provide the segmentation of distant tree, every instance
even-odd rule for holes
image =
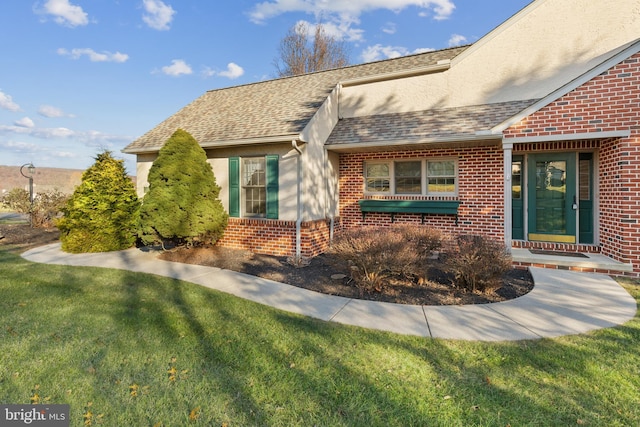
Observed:
[[[144,244],[171,242],[178,245],[183,244],[213,243],[221,237],[227,224],[228,217],[219,198],[220,188],[217,184],[211,166],[207,161],[206,153],[188,132],[179,129],[171,136],[160,150],[157,158],[153,163],[148,176],[149,188],[143,199],[141,210],[139,235]]]
[[[127,249],[135,244],[140,203],[137,197],[133,183],[127,174],[122,160],[114,159],[109,151],[104,151],[97,156],[93,165],[83,173],[81,182],[62,210],[64,216],[55,223],[61,233],[60,238],[63,250],[71,253],[90,252],[101,252]]]
[[[307,23],[297,22],[287,33],[280,43],[279,48],[279,56],[274,62],[279,77],[285,77],[299,75],[307,73],[342,67],[349,65],[348,53],[345,43],[328,34],[321,23],[316,24],[312,40]]]

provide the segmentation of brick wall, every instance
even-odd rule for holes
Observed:
[[[640,274],[640,229],[637,224],[640,217],[640,54],[636,54],[516,124],[504,132],[505,138],[562,135],[574,133],[630,130],[630,137],[597,141],[599,157],[599,213],[598,218],[601,252],[618,261],[633,263],[636,274]],[[574,144],[564,142],[549,145],[560,150],[563,144]]]
[[[228,225],[223,237],[216,243],[221,246],[252,251],[253,253],[268,254],[278,256],[293,256],[296,252],[296,221],[285,221],[258,219],[229,218]],[[301,251],[303,257],[312,257],[326,251],[329,245],[330,227],[330,221],[326,220],[304,222],[301,225]]]
[[[387,226],[391,224],[391,214],[368,213],[364,221],[357,201],[364,198],[378,198],[402,200],[459,200],[459,223],[455,225],[455,215],[425,215],[425,224],[450,233],[479,234],[487,235],[500,239],[504,238],[504,207],[502,199],[503,189],[503,151],[498,145],[483,145],[479,146],[402,151],[340,154],[340,178],[339,182],[340,214],[343,227],[372,226]],[[400,160],[412,158],[424,159],[437,158],[456,158],[458,162],[458,195],[441,197],[433,196],[364,196],[363,162],[374,160]],[[421,223],[422,217],[418,214],[395,214],[395,223]]]

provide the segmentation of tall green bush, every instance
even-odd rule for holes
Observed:
[[[213,243],[221,237],[227,224],[228,217],[219,198],[220,188],[217,184],[211,166],[207,161],[206,153],[188,132],[179,128],[167,141],[160,151],[149,172],[148,178],[149,188],[143,199],[141,211],[139,235],[144,244],[150,244],[170,242],[178,245],[182,244]]]
[[[63,250],[71,253],[92,252],[102,252],[126,249],[134,245],[136,240],[136,233],[140,204],[132,181],[127,175],[122,160],[114,159],[109,151],[104,151],[97,156],[94,164],[83,173],[81,184],[77,187],[63,209],[63,216],[56,224],[61,233],[60,238]]]

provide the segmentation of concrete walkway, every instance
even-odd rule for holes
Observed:
[[[634,317],[636,312],[636,301],[610,277],[604,275],[534,268],[530,269],[536,285],[530,293],[514,300],[490,304],[459,306],[416,306],[366,301],[322,294],[269,280],[217,268],[160,261],[153,252],[135,249],[117,252],[90,254],[69,254],[61,251],[60,244],[56,243],[27,251],[21,256],[33,262],[79,266],[92,266],[120,269],[161,275],[190,282],[283,310],[328,321],[409,335],[450,339],[493,341],[532,339],[575,334],[622,324]]]

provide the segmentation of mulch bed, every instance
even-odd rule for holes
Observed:
[[[409,279],[397,278],[389,282],[381,292],[361,292],[354,284],[349,275],[350,271],[349,266],[342,263],[330,254],[324,254],[310,260],[309,265],[297,267],[289,263],[287,258],[256,254],[247,251],[218,247],[199,247],[195,248],[179,248],[164,252],[159,258],[169,261],[212,266],[248,274],[327,294],[370,300],[415,305],[448,305],[479,304],[503,301],[516,298],[529,292],[533,287],[532,277],[527,270],[513,269],[505,275],[502,286],[493,292],[487,293],[472,293],[456,287],[451,278],[436,267],[430,270],[428,283],[420,285]],[[331,277],[339,274],[347,276],[339,279]]]

